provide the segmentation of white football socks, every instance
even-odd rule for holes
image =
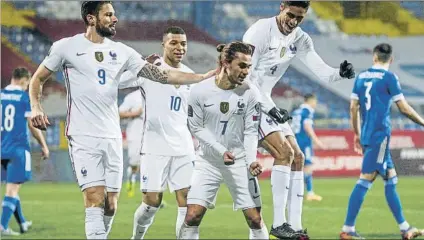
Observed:
[[[154,217],[159,208],[153,207],[148,205],[143,202],[142,203],[137,209],[134,215],[133,232],[132,240],[133,239],[143,239],[145,234],[150,226],[153,222],[154,221]]]
[[[180,230],[178,239],[199,239],[199,226],[189,226],[184,222],[182,225]]]
[[[302,230],[302,210],[304,195],[304,176],[303,171],[291,171],[290,189],[289,193],[288,216],[288,222],[295,231]]]
[[[181,227],[184,222],[185,217],[187,212],[187,207],[178,207],[178,213],[176,221],[176,237],[178,238],[180,230]]]
[[[286,222],[285,210],[287,203],[290,184],[290,176],[291,168],[288,166],[278,165],[274,165],[271,172],[271,184],[273,199],[273,207],[274,211],[273,214],[273,227],[275,228],[281,225]]]
[[[90,207],[85,209],[86,214],[85,219],[85,226],[86,238],[89,239],[105,239],[108,237],[107,236],[103,219],[104,215],[104,210],[103,208],[95,207]]]

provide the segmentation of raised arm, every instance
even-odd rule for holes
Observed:
[[[325,63],[319,55],[315,51],[311,37],[304,32],[299,47],[299,51],[298,55],[301,61],[321,80],[327,82],[331,82],[338,81],[344,79],[351,79],[355,77],[355,72],[352,64],[347,62],[346,60],[340,64],[340,68],[334,68]]]
[[[158,82],[165,84],[169,84],[186,85],[190,84],[197,83],[213,76],[216,74],[216,69],[212,70],[207,73],[203,74],[199,74],[182,72],[177,70],[169,69],[164,69],[149,63],[146,63],[138,73],[137,76],[145,78],[153,81]]]

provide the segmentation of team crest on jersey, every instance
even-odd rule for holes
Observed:
[[[103,53],[101,52],[95,52],[95,58],[98,62],[102,62],[104,59]]]
[[[228,112],[229,110],[229,102],[221,102],[220,105],[220,111],[224,114]]]
[[[285,55],[286,51],[286,47],[283,47],[280,52],[280,58],[281,58]]]
[[[297,50],[297,47],[293,44],[292,43],[289,47],[290,50],[292,54],[296,54]]]
[[[117,60],[117,56],[116,51],[115,53],[112,49],[109,53],[109,54],[113,61],[114,59],[116,61]]]
[[[177,89],[180,88],[181,85],[175,85],[173,86]]]
[[[240,99],[237,104],[238,109],[237,110],[236,114],[238,115],[242,115],[244,112],[245,103],[243,103],[243,99]]]

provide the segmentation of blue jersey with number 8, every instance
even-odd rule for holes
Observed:
[[[28,135],[27,120],[26,118],[30,116],[31,112],[29,98],[28,94],[21,89],[17,87],[9,85],[9,86],[1,90],[1,104],[2,108],[1,123],[1,150],[3,159],[7,158],[15,149],[20,147],[22,148],[29,149],[30,148]]]
[[[385,137],[390,136],[391,130],[390,113],[391,103],[403,99],[403,95],[401,89],[397,76],[393,73],[384,69],[374,67],[360,73],[356,78],[351,97],[353,99],[359,100],[362,125],[361,126],[361,145],[367,145],[380,144],[384,139]]]

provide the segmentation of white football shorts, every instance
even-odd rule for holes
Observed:
[[[193,162],[194,160],[192,155],[176,156],[168,156],[149,154],[145,154],[143,153],[141,157],[140,174],[140,187],[142,192],[164,192],[168,185],[170,192],[190,187],[191,179],[193,171]]]
[[[273,132],[280,131],[285,135],[283,136],[294,136],[294,134],[288,122],[283,123],[285,124],[280,124],[276,122],[273,118],[266,113],[261,111],[261,115],[259,127],[259,132],[258,137],[259,135],[259,141],[263,139],[268,135]]]
[[[123,157],[122,138],[100,138],[88,136],[68,136],[69,153],[75,175],[82,191],[89,187],[100,186],[106,186],[106,190],[109,192],[120,192],[122,184],[123,172]]]
[[[128,162],[130,166],[138,166],[140,165],[141,153],[141,147],[142,145],[141,140],[131,140],[133,141],[128,141],[127,150],[128,148]]]
[[[234,210],[242,209],[243,210],[261,206],[261,202],[260,189],[257,178],[252,176],[246,166],[227,166],[222,163],[222,165],[212,164],[207,161],[196,161],[192,179],[191,187],[188,194],[187,203],[200,205],[207,208],[211,209],[215,208],[216,196],[222,181],[226,184],[229,190],[233,200]]]

